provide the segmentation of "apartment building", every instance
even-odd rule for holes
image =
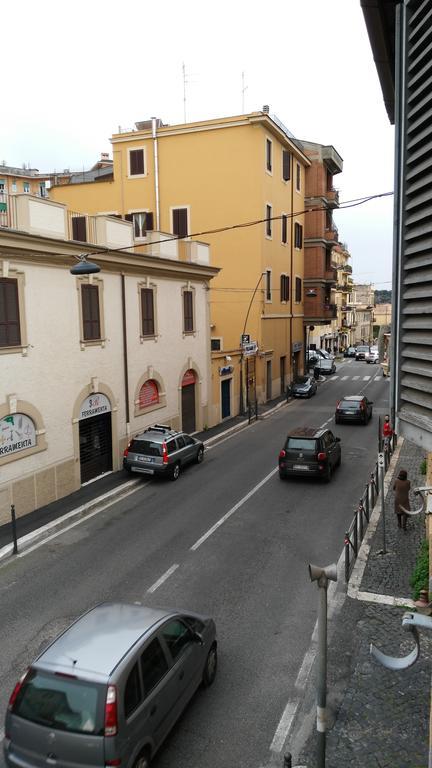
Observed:
[[[214,424],[245,409],[248,404],[267,400],[284,391],[288,382],[304,365],[303,297],[305,176],[310,160],[284,125],[265,109],[261,112],[231,117],[170,126],[157,119],[137,123],[134,130],[113,135],[113,176],[107,181],[87,179],[79,183],[77,176],[71,182],[54,185],[50,193],[51,199],[65,202],[72,210],[86,214],[104,213],[132,221],[136,243],[144,253],[153,227],[187,241],[191,236],[202,237],[211,245],[212,260],[222,269],[210,284],[210,318],[212,366],[212,405],[209,424]]]
[[[358,344],[372,344],[374,340],[374,332],[373,328],[375,319],[374,314],[374,306],[375,302],[374,293],[374,289],[372,284],[353,284],[353,302],[356,318],[354,329],[354,334],[353,343]]]
[[[305,332],[310,344],[327,349],[332,352],[338,349],[339,341],[336,295],[336,288],[338,277],[333,251],[338,242],[339,235],[333,219],[333,211],[339,206],[339,192],[334,186],[334,177],[343,170],[343,160],[333,146],[301,140],[301,145],[311,164],[305,171],[305,205],[308,213],[305,219],[304,306],[304,318]]]
[[[84,216],[85,243],[71,239],[73,215],[64,205],[25,193],[10,197],[9,220],[0,230],[0,524],[10,520],[10,504],[14,504],[17,517],[64,496],[100,474],[122,468],[122,454],[131,436],[157,421],[193,432],[204,428],[209,419],[211,392],[209,285],[219,270],[210,265],[209,246],[192,240],[181,243],[155,231],[145,253],[135,253],[132,223],[105,216]],[[74,275],[69,271],[83,253],[100,267],[98,274]]]
[[[353,291],[352,266],[349,262],[351,255],[345,246],[340,243],[332,248],[332,258],[336,268],[338,281],[335,287],[335,299],[337,310],[337,318],[335,322],[336,328],[336,347],[338,351],[343,351],[353,345],[355,333],[356,319],[356,313],[352,295]]]

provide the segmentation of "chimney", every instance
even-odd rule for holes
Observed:
[[[269,105],[265,104],[262,108],[263,113],[268,114],[270,109]]]

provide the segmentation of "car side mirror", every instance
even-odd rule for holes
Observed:
[[[195,631],[194,633],[193,631],[193,641],[202,646],[204,645],[204,640],[201,634],[200,633]]]
[[[338,437],[335,438],[336,442],[340,442],[342,440]]]
[[[370,405],[373,405],[373,401],[368,401]]]

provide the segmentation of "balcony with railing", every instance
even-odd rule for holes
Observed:
[[[333,189],[327,189],[324,194],[324,196],[330,208],[335,208],[339,206],[339,190],[335,189],[331,188]]]
[[[333,224],[331,228],[326,228],[324,232],[324,239],[325,239],[327,243],[337,244],[338,242],[338,231],[334,224]]]

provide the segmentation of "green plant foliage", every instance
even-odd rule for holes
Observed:
[[[423,540],[418,554],[415,567],[410,579],[410,583],[413,589],[413,599],[416,600],[419,598],[420,590],[424,589],[428,590],[429,574],[429,544],[428,540]]]
[[[420,472],[422,475],[426,475],[427,469],[427,463],[426,459],[423,459],[420,465]]]

